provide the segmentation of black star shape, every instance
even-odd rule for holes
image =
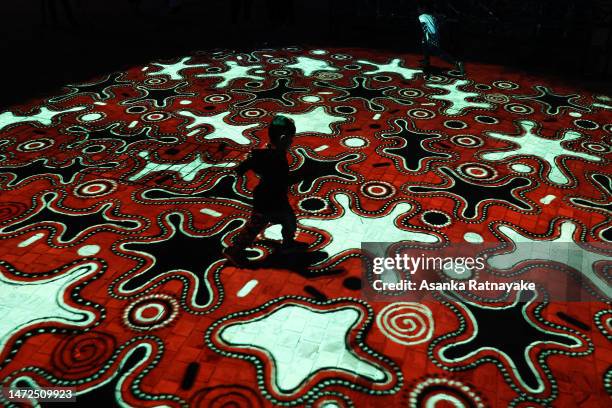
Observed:
[[[329,178],[334,178],[350,182],[354,182],[358,180],[358,176],[351,174],[347,174],[346,167],[360,158],[360,154],[351,154],[343,156],[337,159],[331,158],[320,159],[312,156],[303,148],[297,148],[295,151],[299,158],[299,162],[298,166],[290,171],[290,184],[298,184],[298,191],[300,194],[307,193],[320,179]]]
[[[166,108],[168,101],[177,97],[195,96],[195,93],[183,93],[178,90],[188,85],[185,81],[169,88],[151,88],[143,86],[136,86],[136,88],[145,93],[139,97],[122,102],[122,104],[134,104],[143,101],[151,101],[156,108]]]
[[[289,86],[290,79],[286,78],[280,78],[275,81],[275,86],[269,89],[254,91],[256,90],[238,90],[232,92],[241,93],[246,93],[254,97],[253,98],[235,104],[236,107],[243,107],[248,106],[260,100],[272,100],[289,107],[295,106],[295,103],[287,97],[291,93],[303,93],[309,90],[305,88],[294,88]]]
[[[531,314],[536,312],[527,312],[528,308],[538,295],[532,293],[530,298],[526,297],[529,293],[519,292],[513,305],[501,307],[484,306],[461,299],[460,304],[473,319],[474,333],[470,339],[446,346],[440,351],[442,357],[455,361],[464,359],[477,353],[484,348],[494,350],[499,356],[499,360],[506,359],[510,366],[516,368],[517,377],[531,389],[536,389],[541,381],[538,371],[533,365],[541,364],[537,358],[530,359],[528,351],[535,343],[558,343],[570,347],[583,343],[578,338],[571,340],[566,336],[544,329],[537,321],[533,321]],[[458,337],[464,333],[457,333]]]
[[[384,107],[374,101],[378,99],[391,99],[388,94],[389,90],[394,90],[396,86],[389,86],[382,88],[370,88],[366,86],[367,79],[363,77],[357,77],[352,79],[355,85],[352,87],[342,87],[324,82],[315,82],[315,85],[334,89],[342,91],[344,95],[331,99],[335,102],[343,102],[352,99],[359,99],[363,100],[368,108],[373,111],[383,111]]]
[[[561,108],[570,108],[582,111],[589,111],[589,109],[581,106],[571,101],[580,97],[578,94],[564,95],[559,95],[555,94],[550,90],[544,86],[536,85],[535,89],[540,93],[535,96],[515,96],[514,99],[525,100],[532,100],[547,107],[545,113],[549,115],[554,115],[559,114]]]
[[[58,176],[61,182],[65,184],[72,182],[77,174],[86,169],[94,169],[105,170],[117,167],[117,163],[111,162],[88,166],[83,164],[82,158],[79,157],[71,160],[68,165],[61,166],[57,165],[50,165],[48,159],[44,158],[38,159],[26,165],[18,166],[4,166],[0,169],[0,173],[5,173],[12,174],[14,177],[8,185],[10,187],[15,186],[31,176],[45,175],[49,174]]]
[[[210,299],[210,294],[207,288],[206,280],[207,272],[213,264],[223,259],[222,251],[224,247],[223,242],[225,235],[236,229],[243,223],[239,220],[233,220],[229,222],[220,230],[209,235],[196,235],[183,229],[183,216],[173,213],[166,216],[171,231],[169,236],[155,242],[138,242],[123,244],[122,248],[131,252],[136,251],[142,256],[155,260],[146,270],[138,273],[125,282],[122,288],[129,291],[135,290],[162,275],[182,271],[190,273],[198,282],[195,299],[197,304],[206,305]]]
[[[119,79],[123,77],[124,73],[113,73],[100,82],[82,84],[68,85],[68,89],[72,90],[68,94],[52,98],[48,102],[59,102],[69,98],[81,95],[91,95],[95,100],[104,101],[112,98],[115,96],[111,88],[132,83],[129,81],[119,81]]]
[[[425,143],[437,139],[441,135],[434,135],[426,133],[418,133],[410,129],[408,122],[402,119],[398,119],[394,121],[395,125],[399,127],[399,132],[388,134],[383,134],[384,138],[400,139],[398,147],[386,147],[382,148],[382,153],[400,157],[393,159],[402,162],[402,167],[409,171],[419,171],[422,167],[422,160],[429,158],[450,158],[451,154],[433,152],[425,148]]]
[[[520,192],[516,191],[532,184],[528,179],[521,177],[514,177],[509,181],[500,185],[494,186],[473,183],[463,180],[453,171],[445,167],[439,169],[450,178],[450,186],[434,186],[430,187],[412,186],[408,187],[408,191],[414,193],[430,193],[434,191],[439,191],[456,199],[463,203],[463,209],[461,213],[462,217],[473,219],[479,214],[478,208],[483,202],[490,200],[495,204],[503,202],[513,205],[523,210],[531,210],[532,207],[523,201]]]
[[[63,243],[72,241],[87,230],[98,229],[104,227],[112,227],[124,230],[129,229],[133,230],[138,228],[142,225],[139,221],[125,218],[117,213],[116,209],[111,211],[113,204],[109,203],[104,205],[94,212],[69,212],[58,205],[58,195],[54,193],[50,193],[43,196],[41,200],[43,205],[40,209],[24,218],[3,228],[1,233],[11,233],[23,228],[36,228],[40,227],[42,222],[46,224],[51,223],[61,225],[58,235],[58,240]]]

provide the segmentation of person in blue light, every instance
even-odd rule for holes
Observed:
[[[430,67],[430,56],[432,55],[437,56],[455,67],[459,71],[461,75],[465,74],[463,62],[457,60],[440,47],[440,36],[437,18],[422,5],[418,6],[418,19],[423,32],[422,44],[423,50],[423,66],[426,72]]]

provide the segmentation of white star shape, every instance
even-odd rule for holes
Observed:
[[[87,263],[76,266],[59,276],[46,279],[33,281],[17,281],[11,279],[0,272],[0,330],[0,352],[4,348],[11,335],[24,328],[39,323],[50,323],[67,324],[74,327],[84,327],[90,324],[95,318],[95,314],[86,310],[81,310],[67,304],[64,300],[66,289],[75,282],[85,276],[97,272],[99,267],[96,263]]]
[[[131,181],[137,180],[151,173],[156,172],[169,171],[178,172],[181,178],[187,182],[193,181],[198,172],[212,168],[230,168],[236,166],[236,163],[229,162],[211,163],[206,162],[199,157],[196,157],[195,159],[188,163],[173,164],[157,163],[151,161],[146,163],[145,167],[138,173],[128,178]],[[145,151],[139,153],[139,156],[145,159],[149,159],[149,153]]]
[[[29,122],[37,122],[45,126],[51,126],[54,117],[64,113],[80,111],[86,108],[80,106],[64,110],[54,111],[42,106],[39,113],[31,115],[21,116],[17,116],[11,112],[6,112],[0,113],[0,130],[7,126],[18,123]]]
[[[179,62],[171,64],[155,63],[150,64],[163,68],[161,70],[154,72],[146,74],[149,76],[156,76],[165,75],[169,76],[171,80],[182,80],[186,78],[180,74],[180,71],[191,68],[206,67],[210,64],[198,64],[188,65],[187,63],[192,57],[183,57]]]
[[[296,128],[296,133],[315,133],[331,135],[333,134],[332,123],[343,122],[347,120],[347,118],[340,116],[335,116],[327,113],[326,109],[322,106],[313,109],[305,113],[278,113],[291,119],[295,122]]]
[[[397,217],[409,211],[413,206],[408,203],[399,203],[388,215],[380,217],[364,217],[351,211],[350,198],[347,194],[337,193],[335,199],[341,207],[342,215],[337,218],[303,218],[299,220],[300,224],[306,227],[314,228],[325,231],[331,236],[331,241],[323,250],[328,253],[330,258],[349,250],[360,249],[363,242],[386,242],[415,241],[427,243],[439,242],[439,238],[432,233],[401,230],[393,223]]]
[[[195,76],[200,78],[213,77],[220,77],[224,80],[214,86],[217,88],[223,88],[227,86],[232,80],[240,78],[259,80],[265,79],[261,76],[250,74],[248,72],[253,69],[260,69],[263,67],[260,65],[248,66],[240,66],[237,62],[233,61],[228,61],[224,63],[228,66],[228,71],[223,72],[219,73],[205,74],[199,74]]]
[[[419,73],[424,72],[420,69],[414,69],[400,66],[401,60],[398,58],[392,60],[387,64],[378,64],[370,61],[364,60],[358,60],[357,63],[372,65],[377,67],[373,70],[365,72],[363,74],[372,75],[382,73],[395,73],[401,76],[407,80],[412,80]]]
[[[581,272],[581,274],[589,279],[593,285],[609,298],[612,298],[612,287],[595,272],[594,266],[598,261],[612,262],[612,257],[588,251],[576,244],[573,238],[576,227],[575,223],[571,221],[564,221],[560,227],[560,236],[554,239],[545,241],[532,239],[519,233],[509,226],[504,225],[499,227],[499,231],[514,243],[512,252],[491,256],[486,260],[495,269],[510,269],[522,262],[532,260],[541,260],[549,262],[557,262],[565,264]]]
[[[293,64],[286,65],[287,68],[291,68],[301,70],[304,76],[311,76],[314,72],[319,71],[338,71],[338,68],[334,67],[328,62],[324,60],[315,59],[308,57],[300,56],[296,58],[297,62]]]
[[[447,94],[430,96],[431,99],[441,100],[449,103],[449,105],[442,111],[449,115],[458,115],[463,114],[464,109],[472,107],[490,109],[494,106],[490,103],[469,101],[466,99],[480,96],[477,92],[467,92],[458,88],[467,85],[471,81],[465,80],[458,80],[451,84],[441,84],[429,83],[425,85],[431,88],[440,89],[447,91]]]
[[[191,129],[203,125],[209,125],[215,128],[213,132],[204,136],[205,139],[220,139],[224,138],[229,139],[238,144],[247,145],[251,143],[251,140],[242,135],[244,131],[258,126],[258,124],[240,125],[232,125],[225,122],[224,120],[231,112],[224,112],[211,116],[199,116],[187,111],[179,111],[178,114],[192,118],[194,121],[185,127]]]
[[[229,325],[220,331],[220,338],[229,345],[247,349],[255,348],[266,352],[274,364],[272,372],[273,382],[282,392],[292,392],[315,373],[327,370],[340,370],[358,375],[376,382],[383,382],[390,376],[376,365],[359,357],[348,347],[348,335],[360,317],[359,311],[350,307],[343,307],[325,311],[313,310],[301,305],[285,305],[265,316]]]
[[[547,177],[550,181],[560,184],[567,184],[570,180],[561,170],[555,159],[563,155],[577,157],[592,161],[603,161],[600,157],[581,152],[577,152],[567,149],[562,146],[562,142],[572,141],[580,138],[581,134],[575,131],[567,130],[560,140],[556,140],[546,139],[538,136],[535,130],[538,126],[535,122],[527,120],[523,120],[518,123],[522,129],[522,134],[519,136],[511,136],[494,132],[488,132],[489,136],[495,138],[514,143],[520,145],[519,149],[507,151],[483,153],[482,158],[491,161],[500,161],[510,157],[522,155],[534,155],[548,163],[550,166],[550,171]]]

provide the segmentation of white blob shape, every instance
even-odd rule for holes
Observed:
[[[204,136],[204,138],[208,140],[228,138],[238,144],[247,145],[251,143],[250,139],[249,139],[243,135],[244,131],[258,126],[258,124],[240,125],[232,125],[224,121],[225,118],[231,114],[231,112],[224,112],[211,116],[199,116],[188,111],[179,111],[177,114],[188,117],[193,119],[193,122],[187,125],[185,129],[190,129],[204,125],[208,125],[214,128],[213,132]],[[196,131],[188,133],[188,136],[191,136]]]
[[[100,119],[103,118],[103,114],[97,112],[93,112],[81,116],[80,119],[83,121],[95,121]]]
[[[507,270],[512,268],[520,263],[531,260],[541,260],[566,264],[570,267],[576,269],[607,297],[612,297],[612,289],[607,281],[596,273],[594,266],[597,262],[603,261],[608,263],[612,261],[612,257],[589,251],[574,242],[573,237],[577,227],[573,221],[565,221],[561,224],[559,237],[548,241],[534,240],[521,234],[511,227],[505,225],[499,226],[499,231],[514,243],[514,250],[508,253],[493,255],[486,260],[490,266],[497,269]]]
[[[44,237],[44,234],[42,233],[38,233],[34,235],[19,243],[18,246],[19,248],[23,248],[28,246],[34,243]]]
[[[181,105],[188,105],[192,104],[192,101],[188,100],[182,100],[178,103]]]
[[[83,256],[84,257],[96,255],[101,249],[102,248],[98,245],[86,245],[80,248],[79,248],[77,252],[79,256]]]
[[[128,126],[128,128],[133,128],[137,126],[139,122],[135,120],[136,121],[132,121]]]
[[[278,113],[293,120],[296,126],[296,134],[303,133],[317,133],[331,135],[333,134],[333,130],[331,126],[333,123],[344,122],[348,120],[348,119],[342,116],[336,116],[328,114],[324,106],[319,106],[306,113]]]
[[[482,243],[484,242],[484,238],[479,234],[474,232],[468,232],[464,234],[464,240],[470,243]]]
[[[401,76],[407,80],[412,80],[417,74],[422,72],[422,69],[414,69],[401,66],[401,59],[397,58],[392,60],[387,64],[378,64],[370,61],[364,60],[358,60],[357,62],[361,64],[365,64],[377,66],[374,70],[365,72],[368,75],[372,75],[382,73],[393,73],[397,74]]]
[[[265,352],[274,363],[271,380],[281,392],[291,392],[317,372],[332,370],[339,370],[364,377],[375,382],[385,382],[390,375],[373,363],[355,354],[348,346],[348,336],[354,325],[360,320],[360,314],[355,308],[345,307],[322,311],[310,309],[301,305],[285,305],[262,317],[229,325],[220,331],[219,336],[222,341],[230,345],[246,349],[256,348]]]
[[[311,54],[316,55],[324,55],[328,53],[326,50],[322,50],[318,49],[319,50],[313,50],[312,49]]]
[[[468,85],[471,82],[467,80],[458,80],[450,84],[427,84],[425,85],[431,88],[440,89],[445,91],[448,93],[441,95],[433,95],[429,97],[432,99],[446,101],[449,105],[442,111],[448,115],[461,115],[464,113],[464,109],[471,108],[492,109],[493,105],[486,102],[474,102],[467,99],[480,96],[480,94],[476,92],[468,92],[458,89],[462,86]]]
[[[245,284],[237,293],[237,297],[241,298],[245,297],[258,285],[258,281],[256,280],[251,280]]]
[[[82,106],[79,106],[65,110],[53,111],[45,107],[41,107],[39,113],[31,115],[19,116],[14,115],[12,112],[4,112],[0,113],[0,130],[7,126],[19,123],[32,122],[36,122],[45,126],[50,126],[53,122],[54,117],[64,113],[80,111],[86,108]]]
[[[568,114],[572,117],[578,118],[583,116],[582,115],[582,114],[578,112],[571,112]]]
[[[351,137],[353,138],[348,138],[344,140],[344,144],[349,147],[354,148],[364,147],[367,143],[364,139],[356,137]]]
[[[202,208],[200,211],[201,213],[212,216],[213,217],[221,217],[222,215],[222,213],[220,213],[214,210],[207,208]]]
[[[520,163],[515,163],[510,166],[512,170],[513,170],[520,173],[529,173],[533,170],[530,166]]]
[[[247,79],[261,80],[265,79],[262,76],[252,75],[248,73],[250,71],[254,69],[259,69],[263,67],[261,65],[247,66],[241,66],[236,62],[232,61],[228,61],[224,63],[228,66],[228,71],[219,73],[205,74],[200,74],[195,76],[200,78],[213,77],[221,77],[222,81],[214,86],[217,88],[223,88],[230,84],[230,82],[236,79],[242,78]]]
[[[314,95],[308,95],[308,96],[301,97],[302,101],[309,103],[314,103],[319,102],[323,99],[319,97]]]
[[[98,271],[98,265],[94,263],[87,263],[74,267],[66,272],[48,279],[43,279],[32,281],[18,281],[12,280],[0,272],[0,331],[0,353],[12,335],[25,328],[41,323],[48,325],[58,324],[81,328],[87,326],[95,320],[95,314],[89,311],[76,308],[68,304],[64,300],[67,296],[65,292],[71,285],[85,276],[90,275]]]
[[[302,71],[304,76],[312,76],[313,73],[319,71],[338,71],[338,68],[332,66],[329,62],[325,61],[302,56],[298,56],[296,59],[297,61],[296,63],[285,66],[289,68],[297,69]]]
[[[230,168],[236,166],[236,163],[229,162],[209,163],[203,160],[199,157],[195,157],[191,162],[175,164],[157,163],[150,161],[146,163],[145,167],[136,174],[130,177],[129,180],[132,181],[139,179],[153,172],[170,171],[178,172],[181,178],[186,181],[193,181],[198,173],[198,172],[213,168]],[[148,152],[144,151],[139,153],[139,156],[148,160],[149,156]]]
[[[265,229],[263,234],[266,239],[275,240],[282,240],[282,226],[279,224],[274,224]]]
[[[338,203],[342,215],[336,218],[303,218],[298,221],[304,226],[325,231],[331,236],[331,240],[323,250],[328,253],[330,258],[349,250],[360,249],[362,242],[382,242],[387,243],[405,241],[413,241],[429,243],[439,242],[439,238],[432,233],[424,232],[409,231],[398,228],[395,224],[395,218],[411,210],[412,205],[408,203],[398,203],[389,214],[381,217],[366,217],[353,213],[350,204],[351,199],[347,194],[337,193],[334,197]]]
[[[540,199],[540,203],[547,205],[551,203],[556,197],[555,195],[550,195],[550,194]]]
[[[108,105],[104,102],[94,102],[95,105],[103,106]]]
[[[489,136],[519,145],[518,149],[507,150],[496,152],[487,152],[482,155],[482,159],[493,161],[500,161],[510,157],[525,155],[533,155],[548,163],[551,169],[547,177],[550,181],[559,184],[566,184],[570,181],[557,164],[557,157],[566,156],[582,158],[589,161],[601,162],[602,158],[586,153],[573,151],[565,148],[562,143],[576,140],[580,138],[581,134],[575,131],[567,130],[561,139],[553,140],[538,136],[536,131],[537,125],[534,121],[523,120],[518,123],[522,130],[520,136],[512,136],[495,132],[488,132]]]
[[[379,120],[381,118],[381,114],[379,113],[378,113],[373,116],[373,120]]]
[[[318,152],[326,150],[326,149],[330,147],[327,145],[322,145],[314,149],[314,151]]]
[[[209,64],[198,64],[188,65],[187,63],[192,57],[183,57],[179,62],[171,64],[153,63],[152,65],[163,68],[155,72],[148,73],[147,76],[157,76],[164,75],[168,76],[172,80],[182,80],[186,79],[180,72],[185,69],[194,68],[201,68],[209,66]]]

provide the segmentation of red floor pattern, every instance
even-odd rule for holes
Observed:
[[[263,407],[268,406],[356,407],[451,406],[608,406],[612,392],[612,335],[608,263],[582,273],[582,303],[549,301],[544,287],[526,303],[448,300],[441,293],[421,303],[368,303],[360,297],[360,241],[511,242],[515,236],[543,242],[568,237],[593,253],[609,255],[612,180],[610,175],[611,99],[492,66],[468,64],[466,78],[444,68],[425,76],[418,68],[418,56],[353,49],[314,50],[294,47],[240,53],[228,51],[203,52],[178,60],[151,64],[70,86],[48,99],[35,101],[0,113],[0,353],[2,386],[69,386],[78,388],[78,406],[102,402],[135,406]],[[309,251],[296,256],[278,255],[277,231],[271,229],[257,242],[258,268],[242,269],[226,265],[221,253],[249,215],[254,176],[239,178],[230,171],[250,149],[266,144],[265,127],[275,112],[293,117],[299,130],[290,154],[293,184],[290,199],[299,221],[298,240],[309,244]],[[549,279],[579,276],[565,268],[552,268],[545,274],[524,273],[514,278]]]

